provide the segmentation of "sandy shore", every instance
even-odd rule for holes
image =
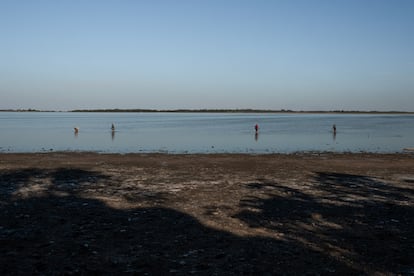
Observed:
[[[286,155],[172,155],[150,154],[44,153],[40,154],[0,154],[0,274],[109,274],[130,273],[155,275],[180,274],[230,275],[279,273],[296,274],[414,274],[414,154],[308,154]]]

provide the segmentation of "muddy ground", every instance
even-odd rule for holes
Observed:
[[[188,274],[220,275],[285,274],[335,275],[363,274],[376,275],[414,275],[414,156],[410,154],[303,154],[281,155],[203,155],[131,154],[127,155],[84,153],[45,153],[41,154],[0,154],[0,275],[53,274],[115,274],[128,273],[141,275]]]

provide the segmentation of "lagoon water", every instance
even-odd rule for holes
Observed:
[[[60,112],[0,112],[0,152],[84,151],[119,153],[156,152],[181,153],[288,153],[306,151],[361,152],[378,152],[383,153],[402,152],[404,148],[414,147],[414,115],[348,114],[276,114],[226,113],[82,113]],[[255,135],[254,126],[257,122],[260,127],[259,133]],[[337,125],[337,135],[332,134],[332,124]],[[73,127],[79,127],[79,133],[75,135]],[[112,122],[116,128],[115,132],[110,131]]]

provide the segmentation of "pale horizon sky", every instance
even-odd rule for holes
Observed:
[[[246,108],[257,109],[414,111],[414,0],[287,0],[283,1],[247,0],[140,1],[116,0],[109,1],[53,0],[26,1],[22,0],[0,0],[0,109],[29,108],[47,110],[93,109],[100,108],[197,109]]]

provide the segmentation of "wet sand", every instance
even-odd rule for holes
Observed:
[[[156,275],[173,274],[235,275],[250,274],[366,274],[414,274],[414,154],[338,154],[244,155],[230,154],[196,155],[61,153],[57,152],[33,154],[0,154],[0,271],[1,275],[32,274],[111,274],[128,273]]]

